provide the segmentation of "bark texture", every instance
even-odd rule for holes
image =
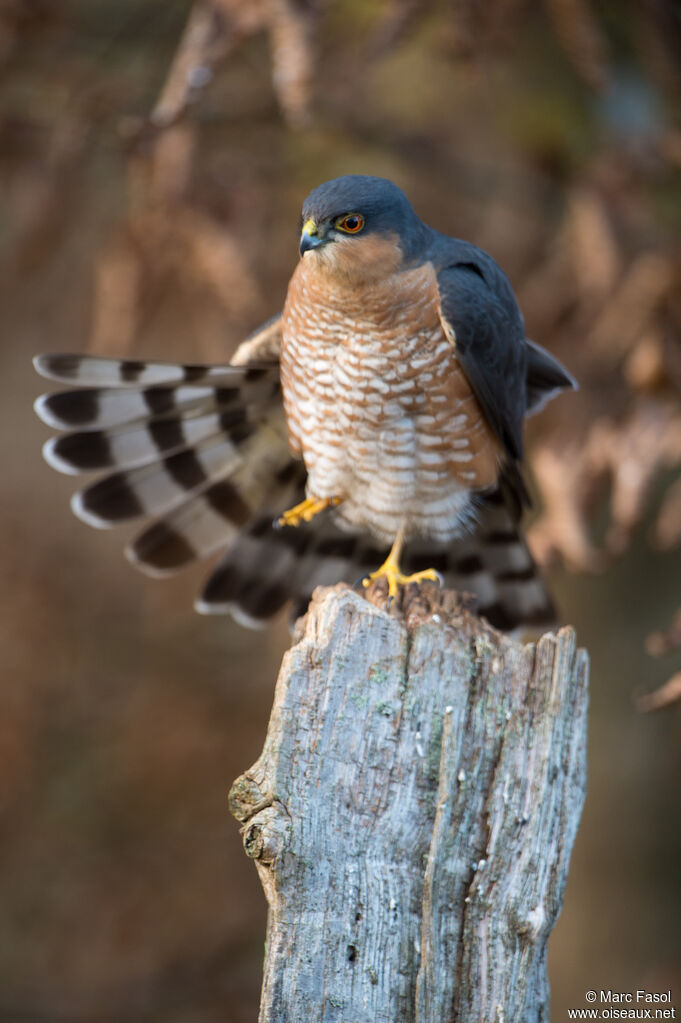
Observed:
[[[243,824],[245,851],[255,860],[270,908],[260,1023],[531,1023],[548,1019],[547,940],[561,907],[570,856],[585,793],[585,752],[588,662],[570,627],[525,646],[499,634],[467,610],[454,595],[426,583],[387,612],[381,590],[375,586],[370,601],[344,587],[319,590],[282,665],[265,746],[257,763],[234,783],[230,796],[231,811]]]

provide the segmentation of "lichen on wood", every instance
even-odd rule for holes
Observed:
[[[232,786],[230,807],[243,826],[245,851],[255,860],[270,908],[260,1021],[264,1023],[418,1023],[548,1020],[546,945],[561,906],[569,859],[584,798],[588,660],[568,627],[526,646],[496,632],[454,595],[428,584],[411,588],[405,600],[388,609],[379,584],[365,597],[343,586],[318,591],[281,668],[267,737],[260,759]]]

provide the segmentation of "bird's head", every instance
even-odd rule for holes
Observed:
[[[391,273],[418,257],[427,229],[417,216],[405,194],[389,180],[361,175],[347,175],[324,183],[310,193],[303,205],[300,244],[301,259],[314,260],[319,268],[338,277],[369,280]]]

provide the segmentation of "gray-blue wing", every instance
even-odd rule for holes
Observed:
[[[511,459],[520,460],[522,456],[522,423],[524,416],[537,413],[555,396],[565,389],[578,389],[576,381],[554,356],[536,343],[525,338],[524,323],[509,281],[495,262],[488,254],[467,243],[447,238],[448,250],[456,245],[457,253],[451,262],[437,273],[443,321],[453,330],[462,366],[484,412]]]
[[[527,391],[527,416],[533,415],[543,409],[545,405],[562,391],[568,389],[579,389],[575,380],[555,357],[533,341],[526,339],[528,352]]]
[[[488,256],[479,262],[457,262],[438,271],[438,284],[442,317],[446,325],[452,329],[460,362],[473,391],[488,421],[499,438],[511,462],[521,461],[523,453],[522,425],[527,409],[527,388],[528,354],[522,317],[507,279]]]

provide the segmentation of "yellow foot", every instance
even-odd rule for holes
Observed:
[[[340,503],[341,499],[336,497],[321,499],[309,498],[283,513],[274,523],[275,527],[292,526],[298,526],[303,522],[308,522],[317,515],[328,507],[332,507]]]
[[[376,579],[384,577],[388,580],[388,595],[390,599],[394,598],[397,594],[400,586],[405,586],[410,583],[430,580],[442,585],[443,581],[439,573],[433,569],[428,569],[409,575],[404,575],[400,570],[396,561],[390,555],[380,568],[362,579],[362,584],[365,589]]]

